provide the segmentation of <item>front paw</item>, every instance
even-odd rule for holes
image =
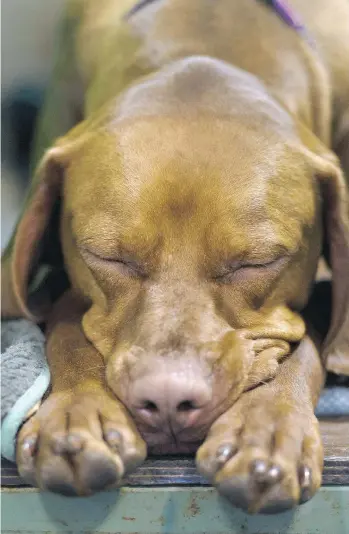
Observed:
[[[22,428],[17,439],[17,463],[20,474],[29,483],[43,489],[67,495],[88,495],[100,490],[114,486],[119,483],[124,473],[134,469],[146,457],[146,447],[124,407],[104,391],[72,395],[68,393],[51,394],[38,411]]]
[[[311,408],[300,406],[262,394],[255,390],[241,398],[232,409],[218,419],[212,428],[206,440],[197,453],[197,469],[214,484],[220,493],[228,498],[234,505],[251,513],[277,513],[291,508],[310,499],[321,485],[321,477],[323,465],[323,451],[318,422],[312,412]]]

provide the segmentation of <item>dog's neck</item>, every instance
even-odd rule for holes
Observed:
[[[270,23],[270,9],[264,5],[265,1],[252,0],[246,3],[246,17],[243,11],[239,29],[233,22],[216,34],[208,35],[204,23],[189,24],[187,20],[193,13],[181,10],[176,18],[171,12],[167,13],[167,4],[159,0],[145,0],[132,7],[127,1],[128,9],[124,14],[124,21],[122,27],[110,23],[108,16],[103,31],[99,28],[95,42],[91,32],[89,45],[98,58],[97,67],[92,73],[86,95],[86,111],[87,115],[124,92],[127,87],[142,81],[149,75],[153,76],[164,67],[190,57],[203,55],[225,61],[256,76],[267,88],[271,96],[275,97],[287,111],[305,125],[327,144],[329,137],[328,125],[329,93],[325,72],[315,50],[294,30],[303,31],[303,26],[292,18],[289,21],[290,28],[279,18],[271,21],[281,35],[273,37],[268,34],[268,27],[264,31],[263,18],[267,18],[266,26]],[[162,23],[165,27],[164,19],[168,18],[169,34],[157,35],[156,19],[160,15],[162,19]],[[235,21],[230,11],[231,3],[222,0],[218,3],[221,10],[227,12],[227,20]],[[250,41],[245,54],[240,51],[242,39]],[[201,17],[215,16],[217,12],[213,11]],[[245,24],[247,30],[241,31]],[[100,40],[101,32],[105,38]],[[248,19],[254,17],[251,24]],[[257,35],[253,24],[256,24]],[[115,54],[111,54],[111,50],[115,50]],[[108,54],[105,48],[107,42]]]

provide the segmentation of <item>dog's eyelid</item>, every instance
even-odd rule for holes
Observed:
[[[277,267],[285,263],[290,256],[289,254],[284,254],[273,258],[264,260],[263,261],[255,259],[256,260],[250,260],[246,259],[234,262],[227,266],[224,271],[220,273],[213,277],[216,281],[227,279],[235,275],[240,271],[251,269],[260,270]]]
[[[118,264],[123,266],[129,269],[139,276],[146,277],[147,275],[142,267],[136,262],[132,260],[127,259],[120,256],[114,256],[110,257],[99,252],[100,251],[91,250],[91,248],[80,244],[79,248],[83,256],[91,258],[111,265],[113,264],[117,265]]]
[[[247,261],[242,261],[237,268],[261,268],[276,265],[286,260],[288,256],[284,255],[283,256],[279,256],[275,258],[262,261],[255,260]]]
[[[116,259],[114,257],[110,257],[106,254],[103,254],[101,251],[97,250],[90,246],[85,244],[77,243],[77,246],[80,252],[83,256],[87,256],[96,258],[101,260],[110,261],[112,261]]]

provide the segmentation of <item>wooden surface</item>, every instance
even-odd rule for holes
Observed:
[[[333,419],[328,421],[324,420],[320,422],[324,446],[325,456],[330,457],[342,457],[349,461],[349,417],[343,417],[336,420]]]
[[[197,473],[193,457],[162,457],[160,458],[150,458],[124,481],[124,487],[188,486],[209,486],[208,482]],[[320,421],[325,453],[325,463],[323,475],[323,485],[349,485],[349,418],[340,418],[336,420]],[[18,487],[26,485],[20,478],[14,465],[4,461],[2,467],[2,486],[13,487]]]
[[[321,429],[323,440],[325,456],[325,466],[323,476],[323,484],[349,485],[349,418],[338,418],[338,420],[321,421]]]

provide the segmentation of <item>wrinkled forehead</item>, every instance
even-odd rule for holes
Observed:
[[[287,214],[291,217],[312,217],[313,203],[309,174],[299,156],[288,149],[285,143],[274,134],[262,134],[254,129],[220,119],[184,121],[166,118],[166,120],[148,120],[125,125],[116,132],[101,132],[93,136],[71,163],[65,189],[67,208],[73,212],[77,231],[94,232],[101,228],[108,228],[112,231],[128,230],[133,226],[136,233],[146,227],[148,232],[170,231],[177,227],[180,232],[188,221],[197,228],[224,225],[235,229],[255,227],[258,222],[265,227],[282,224]],[[304,202],[308,207],[308,213],[304,214]]]

